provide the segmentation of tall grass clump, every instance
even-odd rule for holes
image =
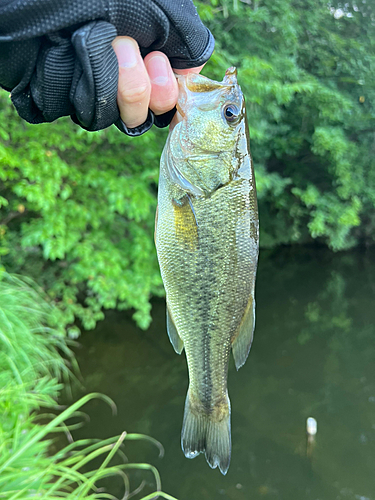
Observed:
[[[116,497],[99,486],[103,478],[117,476],[123,483],[123,499],[129,498],[138,492],[131,490],[126,470],[139,469],[150,471],[154,476],[156,485],[155,492],[149,494],[142,500],[149,500],[159,497],[175,500],[161,491],[160,478],[157,469],[150,464],[129,464],[121,450],[124,440],[147,439],[158,446],[161,454],[163,450],[160,443],[146,436],[126,433],[105,440],[89,439],[74,441],[68,431],[78,425],[69,424],[69,419],[80,415],[79,409],[88,401],[94,398],[102,398],[114,407],[111,399],[99,394],[89,394],[57,415],[41,417],[40,410],[46,408],[57,409],[56,400],[63,386],[62,381],[68,381],[74,368],[75,360],[64,331],[59,325],[64,324],[60,317],[61,312],[46,301],[42,294],[31,281],[3,273],[0,277],[0,499],[13,500],[23,500],[33,498],[52,500],[64,498],[75,499],[108,499]],[[64,431],[70,436],[70,442],[66,447],[54,454],[50,453],[53,433]],[[117,457],[114,466],[112,458]]]

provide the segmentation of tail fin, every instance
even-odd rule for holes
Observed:
[[[204,452],[207,461],[211,468],[216,468],[218,465],[222,474],[226,474],[229,468],[231,453],[230,409],[230,402],[227,395],[227,401],[219,410],[210,414],[194,411],[192,409],[188,392],[186,400],[181,440],[182,449],[187,458],[194,458],[200,453]]]

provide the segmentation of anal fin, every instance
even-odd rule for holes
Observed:
[[[236,333],[232,342],[232,350],[236,367],[237,370],[244,365],[248,356],[252,343],[255,324],[255,301],[251,296],[241,322]]]
[[[182,340],[178,334],[176,327],[173,321],[167,304],[167,330],[170,341],[175,351],[180,355],[184,347],[183,341]]]

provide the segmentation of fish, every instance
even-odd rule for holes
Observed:
[[[208,464],[226,474],[230,465],[231,447],[230,401],[228,396],[227,383],[229,356],[232,351],[237,370],[245,363],[251,347],[255,323],[255,282],[258,258],[259,223],[254,172],[249,145],[249,135],[244,97],[237,80],[237,70],[233,66],[226,71],[222,83],[193,73],[178,77],[179,93],[177,108],[161,158],[158,194],[158,205],[155,223],[155,241],[161,274],[166,293],[168,335],[175,351],[180,354],[185,350],[189,374],[189,386],[186,398],[181,438],[182,449],[186,457],[193,458],[204,452]]]

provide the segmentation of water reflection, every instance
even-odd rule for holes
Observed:
[[[181,500],[260,499],[313,500],[375,500],[375,402],[374,329],[375,255],[368,252],[338,255],[316,250],[285,250],[261,255],[257,287],[257,323],[253,347],[246,365],[237,373],[232,362],[229,375],[229,388],[232,405],[232,430],[233,446],[231,467],[226,477],[208,467],[203,457],[187,461],[180,448],[180,434],[187,383],[186,361],[175,354],[165,332],[165,307],[162,301],[154,302],[152,327],[146,332],[139,331],[125,313],[111,313],[99,327],[81,338],[82,348],[77,352],[87,392],[100,391],[112,397],[118,406],[118,417],[112,417],[108,409],[98,402],[87,409],[92,423],[80,431],[80,437],[93,436],[106,437],[123,431],[148,433],[163,442],[166,452],[163,460],[156,459],[157,452],[144,445],[128,443],[128,455],[132,460],[149,461],[158,467],[162,477],[163,489]],[[312,415],[318,422],[316,441],[311,453],[307,454],[306,419]]]

